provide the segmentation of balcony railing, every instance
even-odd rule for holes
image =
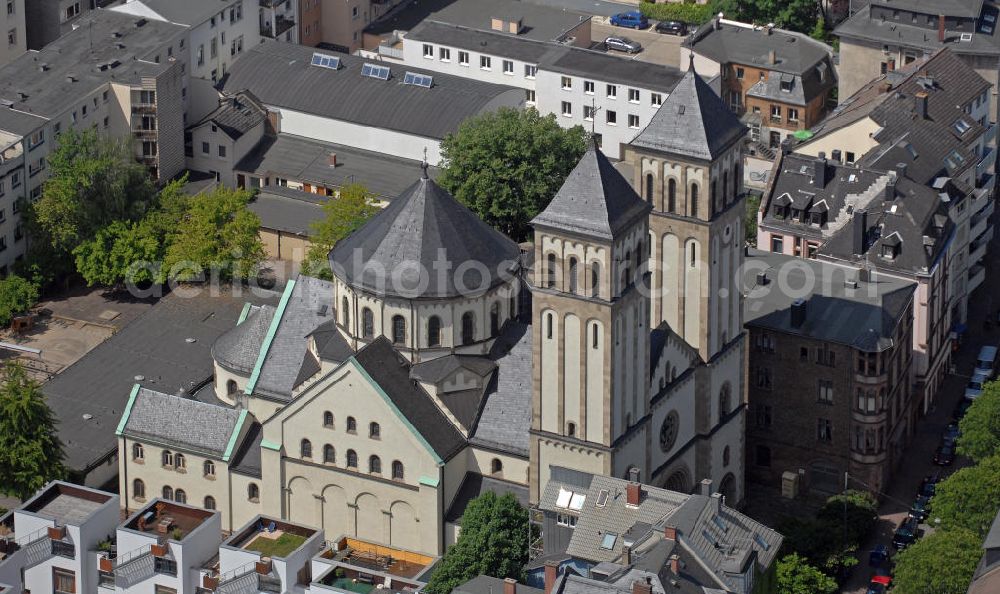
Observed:
[[[280,16],[275,17],[273,26],[269,23],[262,22],[260,33],[264,37],[276,39],[294,26],[294,21],[286,17],[278,15]]]
[[[69,559],[75,559],[76,555],[75,545],[73,543],[59,540],[51,540],[51,550],[53,555]]]
[[[988,150],[981,160],[976,164],[976,180],[980,179],[989,172],[989,169],[995,164],[996,158],[996,148]]]
[[[968,274],[968,279],[967,292],[970,293],[976,289],[985,279],[985,267],[977,264],[970,268]]]
[[[177,576],[177,563],[175,560],[165,557],[154,557],[154,571],[160,574],[173,576]]]
[[[259,0],[259,6],[265,8],[276,8],[282,4],[287,0]]]

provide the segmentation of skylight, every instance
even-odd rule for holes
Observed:
[[[404,78],[404,84],[418,86],[426,88],[431,88],[433,81],[433,77],[428,75],[421,74],[410,72],[406,72]]]
[[[765,551],[768,551],[770,547],[770,543],[767,542],[760,534],[755,532],[753,535],[753,540],[759,547]]]
[[[596,507],[604,507],[608,501],[609,493],[607,489],[600,490],[596,504]]]
[[[390,68],[386,66],[367,63],[362,66],[362,76],[384,80],[388,80],[390,73]]]
[[[956,131],[960,134],[964,134],[972,126],[962,118],[959,119],[957,119],[953,125]]]
[[[600,548],[608,550],[612,550],[614,548],[618,535],[615,533],[609,532],[604,534],[600,546]]]
[[[340,68],[340,58],[333,56],[316,52],[312,54],[311,65],[336,70]]]
[[[582,510],[586,497],[585,493],[573,493],[571,500],[569,504],[569,509],[577,511]]]
[[[564,489],[560,488],[555,505],[560,508],[568,508],[573,494],[572,492]]]

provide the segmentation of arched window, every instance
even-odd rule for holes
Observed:
[[[371,455],[369,459],[369,472],[375,474],[381,474],[381,462],[379,457],[375,455]]]
[[[732,170],[732,199],[735,200],[739,197],[740,178],[740,168],[738,163],[734,163]]]
[[[380,439],[380,427],[379,423],[375,422],[371,422],[370,425],[369,437],[373,439]]]
[[[568,422],[567,427],[567,435],[570,437],[575,437],[576,435],[576,423],[572,422]]]
[[[248,486],[248,500],[254,502],[259,501],[260,494],[258,485],[255,483],[250,483]]]
[[[173,489],[169,486],[164,486],[162,489],[162,498],[165,500],[173,500],[174,496]]]
[[[350,324],[349,301],[345,295],[342,299],[342,323],[345,328],[349,328]]]
[[[353,450],[347,450],[347,467],[357,469],[357,453]]]
[[[576,293],[578,289],[578,259],[572,256],[569,260],[568,274],[569,276],[569,292]]]
[[[600,335],[599,334],[599,327],[597,323],[593,323],[591,327],[592,329],[592,348],[595,349],[599,348]]]
[[[144,460],[144,450],[142,445],[138,443],[134,443],[132,449],[132,458],[135,460]]]
[[[721,200],[721,204],[724,205],[728,202],[729,196],[729,175],[728,171],[723,171],[723,186]]]
[[[336,461],[335,450],[333,446],[329,444],[325,444],[323,451],[323,462],[329,464],[335,464]]]
[[[301,457],[306,458],[312,458],[312,449],[310,440],[306,439],[302,439],[300,445],[300,451]]]
[[[692,183],[690,187],[689,204],[689,215],[693,217],[698,217],[698,211],[699,189],[697,183]]]
[[[546,339],[552,339],[553,337],[554,317],[552,313],[546,313]]]
[[[186,492],[182,489],[176,489],[174,496],[174,501],[178,503],[186,504],[187,502],[186,496]]]
[[[547,273],[546,282],[546,286],[549,288],[554,288],[556,284],[556,255],[551,253],[546,256],[546,275]]]
[[[135,479],[133,482],[133,498],[138,499],[145,499],[145,486],[144,482],[140,479]]]
[[[175,468],[180,469],[186,469],[186,461],[185,456],[181,453],[177,453],[174,458],[174,462]]]
[[[503,464],[501,460],[495,457],[491,462],[491,475],[498,475],[502,473],[503,469]]]
[[[363,338],[370,339],[374,337],[374,318],[373,313],[369,307],[365,307],[362,311]]]
[[[236,380],[228,380],[226,385],[227,387],[227,394],[231,396],[231,395],[235,394],[238,390],[238,386]]]
[[[714,216],[717,210],[717,181],[713,179],[710,183],[710,216]]]
[[[723,455],[723,466],[727,468],[730,462],[730,448],[731,447],[727,446],[724,448]]]
[[[490,315],[490,336],[494,337],[499,334],[500,326],[500,307],[498,302],[494,302],[491,306]]]
[[[731,390],[730,385],[727,381],[720,390],[719,399],[719,413],[720,419],[731,412]]]
[[[591,264],[591,296],[595,298],[599,296],[600,288],[600,263],[596,261]]]
[[[323,417],[323,421],[324,427],[329,428],[334,428],[334,417],[333,413],[329,411],[325,411]]]
[[[624,258],[623,265],[624,265],[623,272],[622,285],[623,289],[632,284],[632,262],[631,251],[626,251]]]
[[[646,200],[651,203],[653,202],[653,193],[654,177],[652,173],[647,173],[646,177],[645,192],[646,196]]]
[[[668,212],[672,213],[676,212],[676,198],[677,184],[675,178],[670,178],[668,181],[667,194],[668,192],[667,208]]]
[[[428,321],[428,346],[433,347],[440,346],[441,322],[440,318],[437,316],[431,316]]]
[[[392,478],[395,480],[404,480],[404,467],[401,461],[395,460],[392,464]]]
[[[690,267],[695,267],[697,262],[696,243],[692,242],[689,249],[690,255]]]
[[[471,344],[475,340],[474,315],[472,312],[465,312],[462,316],[461,320],[462,326],[462,344],[465,345]]]
[[[207,510],[216,510],[216,500],[211,496],[206,496],[204,499],[204,505],[203,507]]]
[[[348,416],[346,422],[346,431],[349,433],[356,433],[357,428],[356,425],[356,421],[354,417]]]
[[[167,467],[173,467],[173,454],[168,450],[164,450],[161,456],[162,466]]]
[[[213,460],[206,460],[203,465],[203,472],[205,476],[209,476],[214,477],[215,475],[215,466]]]
[[[405,343],[406,339],[406,324],[405,319],[402,315],[397,315],[392,317],[392,325],[393,329],[392,336],[392,340],[394,344],[401,345]]]

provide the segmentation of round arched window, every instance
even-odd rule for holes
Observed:
[[[671,450],[676,441],[679,427],[679,414],[675,411],[670,411],[660,427],[659,441],[660,447],[663,452],[667,452]]]

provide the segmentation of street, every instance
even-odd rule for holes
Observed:
[[[609,17],[615,14],[636,9],[638,1],[613,2],[602,0],[524,0],[531,3],[554,8],[569,10],[605,17]]]

